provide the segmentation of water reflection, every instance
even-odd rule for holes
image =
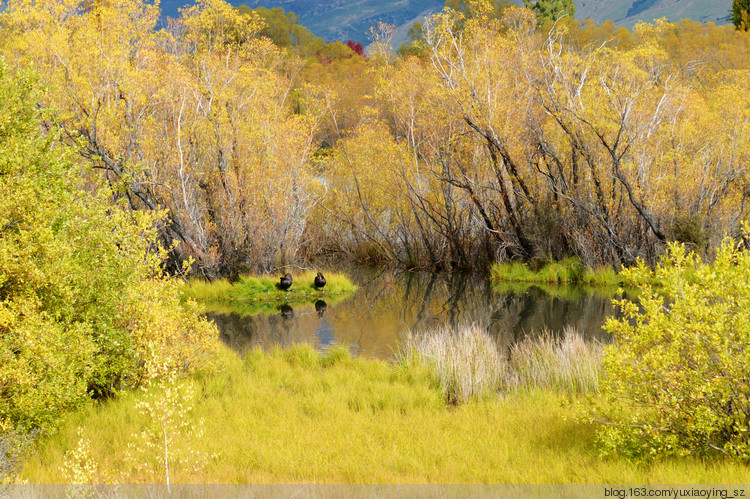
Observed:
[[[287,304],[283,304],[278,307],[278,308],[282,317],[286,319],[289,319],[294,317],[294,311],[292,307]]]
[[[322,318],[324,313],[327,308],[327,303],[323,300],[318,299],[315,303],[314,306],[318,316]]]
[[[387,270],[360,270],[352,275],[361,287],[355,295],[337,303],[328,303],[322,298],[310,304],[279,305],[276,313],[245,315],[235,312],[210,313],[210,317],[218,326],[225,342],[240,352],[256,346],[269,348],[276,344],[286,346],[301,342],[313,343],[323,348],[336,344],[344,345],[354,352],[373,357],[390,357],[397,351],[400,335],[407,330],[418,331],[442,326],[453,327],[468,323],[475,323],[487,329],[497,340],[500,346],[507,346],[522,337],[548,331],[552,334],[562,334],[566,325],[575,328],[586,338],[608,340],[601,328],[606,316],[613,313],[612,298],[616,290],[573,286],[557,287],[516,284],[492,283],[482,276],[466,274],[399,273]]]

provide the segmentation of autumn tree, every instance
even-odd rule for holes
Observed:
[[[575,253],[588,264],[630,265],[640,256],[654,263],[669,240],[683,241],[701,252],[715,244],[724,231],[734,232],[745,215],[744,207],[746,118],[736,106],[732,119],[719,119],[729,80],[736,86],[735,98],[745,99],[734,69],[718,72],[716,82],[696,88],[695,60],[687,61],[665,43],[675,31],[674,23],[643,24],[617,44],[612,30],[602,31],[600,40],[583,43],[568,32],[576,24],[563,23],[546,33],[538,31],[536,15],[528,9],[508,8],[500,21],[487,14],[462,21],[462,14],[448,10],[428,20],[424,32],[429,61],[401,61],[383,72],[377,95],[379,108],[391,124],[395,140],[406,142],[412,152],[408,162],[394,155],[401,181],[394,187],[409,204],[409,223],[420,244],[411,243],[409,251],[434,266],[464,265],[488,258],[558,258]],[[741,66],[741,59],[725,59],[731,51],[709,51],[704,52]],[[734,50],[745,50],[743,39],[732,40]],[[732,153],[722,155],[720,143]],[[391,253],[402,255],[406,245]]]
[[[750,44],[745,32],[692,22],[640,24],[630,33],[610,23],[597,26],[568,19],[541,26],[538,12],[497,2],[471,0],[426,19],[418,34],[420,58],[394,58],[389,49],[391,26],[376,30],[371,57],[363,59],[342,43],[326,44],[313,54],[278,47],[257,11],[235,9],[221,0],[200,0],[164,30],[157,30],[158,9],[144,1],[93,2],[84,9],[74,0],[11,3],[0,18],[4,35],[0,47],[13,66],[35,68],[48,86],[38,104],[55,110],[47,124],[80,152],[79,163],[89,191],[101,190],[96,178],[104,178],[112,199],[135,211],[167,212],[155,219],[163,246],[178,241],[171,254],[171,270],[178,271],[180,262],[193,257],[195,271],[209,277],[253,270],[268,271],[320,253],[341,252],[368,260],[378,259],[438,268],[469,267],[491,260],[557,258],[576,254],[588,264],[627,265],[640,257],[654,263],[670,240],[682,241],[699,251],[710,251],[724,232],[732,234],[746,215],[747,157],[746,75]],[[293,32],[296,20],[284,15],[278,33]]]
[[[348,40],[346,44],[353,52],[362,57],[364,57],[364,49],[361,43],[357,42],[356,43],[351,40]]]
[[[264,25],[257,14],[242,14],[222,0],[199,0],[165,31],[155,31],[158,9],[144,2],[117,0],[97,4],[87,11],[70,10],[65,0],[44,4],[13,4],[4,15],[5,24],[24,31],[24,38],[6,38],[5,51],[21,65],[34,65],[55,90],[46,102],[60,111],[53,122],[62,129],[67,140],[80,146],[81,156],[102,173],[114,190],[133,210],[169,210],[159,232],[166,245],[179,241],[172,253],[173,270],[186,258],[195,258],[195,269],[208,277],[235,274],[242,268],[266,270],[295,259],[307,209],[315,201],[307,168],[316,118],[292,112],[293,79],[300,69],[295,59],[286,59],[268,39],[258,36]]]
[[[477,16],[484,16],[488,15],[495,18],[500,18],[504,9],[514,4],[509,0],[492,0],[483,2],[479,2],[475,0],[446,0],[444,6],[462,14],[465,20]]]

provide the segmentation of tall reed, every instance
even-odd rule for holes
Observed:
[[[526,391],[538,388],[571,394],[594,392],[598,391],[603,345],[597,341],[585,341],[580,333],[572,327],[565,328],[563,336],[555,338],[549,331],[527,337],[511,346],[507,356],[500,353],[497,344],[484,329],[475,324],[452,329],[444,328],[416,333],[411,331],[406,334],[398,356],[403,364],[424,363],[430,367],[439,381],[447,400],[452,403],[463,403],[472,398],[485,398],[493,394]]]
[[[548,330],[535,337],[527,337],[511,346],[509,360],[511,376],[506,377],[506,390],[520,390],[536,388],[545,388],[560,392],[575,393],[597,392],[602,361],[603,345],[598,340],[586,341],[575,328],[568,326],[560,337],[554,337]]]
[[[424,362],[433,369],[440,382],[441,387],[448,401],[452,403],[463,403],[472,398],[484,398],[497,391],[507,368],[506,364],[499,354],[496,344],[484,330],[474,324],[456,329],[442,328],[417,334],[408,331],[399,357],[406,363]]]

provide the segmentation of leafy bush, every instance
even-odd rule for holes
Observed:
[[[5,496],[6,491],[2,485],[13,484],[16,479],[24,461],[28,456],[37,432],[25,433],[21,433],[14,430],[9,430],[0,435],[0,495]]]
[[[623,318],[609,318],[605,328],[614,335],[615,343],[606,348],[603,367],[605,375],[600,388],[611,404],[595,410],[596,416],[605,423],[599,435],[606,452],[627,454],[634,457],[703,454],[717,451],[744,460],[750,458],[750,302],[750,252],[740,249],[727,239],[720,248],[712,265],[702,262],[700,257],[676,243],[669,246],[667,255],[654,273],[661,286],[649,285],[651,272],[642,264],[623,272],[632,280],[645,283],[637,304],[625,299],[618,303],[624,313]]]
[[[64,412],[85,403],[92,396],[113,394],[118,390],[139,385],[160,374],[193,370],[208,361],[218,335],[212,325],[199,318],[191,303],[180,304],[176,284],[164,278],[160,263],[165,251],[156,251],[154,225],[159,215],[128,212],[110,204],[108,189],[83,190],[84,173],[74,166],[71,153],[52,133],[45,133],[36,108],[40,91],[33,75],[12,72],[0,61],[0,204],[0,434],[13,428],[48,427]]]

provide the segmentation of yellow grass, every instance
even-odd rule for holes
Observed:
[[[750,475],[746,466],[721,460],[706,462],[695,459],[672,459],[647,466],[616,458],[600,459],[594,439],[594,425],[575,419],[577,398],[570,399],[545,391],[535,390],[453,406],[446,403],[435,376],[419,365],[405,367],[381,361],[351,358],[346,350],[336,349],[323,355],[306,346],[266,354],[256,351],[243,360],[229,356],[221,374],[191,380],[197,395],[180,419],[197,428],[202,417],[206,431],[200,439],[180,436],[171,443],[172,453],[189,447],[206,459],[206,466],[195,471],[175,464],[171,471],[171,483],[469,483],[699,483],[703,482],[748,483]],[[128,445],[149,423],[134,405],[149,394],[132,393],[71,416],[57,435],[47,439],[40,451],[24,468],[23,477],[33,483],[65,482],[61,469],[65,454],[79,443],[78,428],[89,445],[88,456],[97,467],[94,480],[127,483],[164,482],[164,471],[146,452],[140,460],[150,471],[139,471],[125,459]]]

